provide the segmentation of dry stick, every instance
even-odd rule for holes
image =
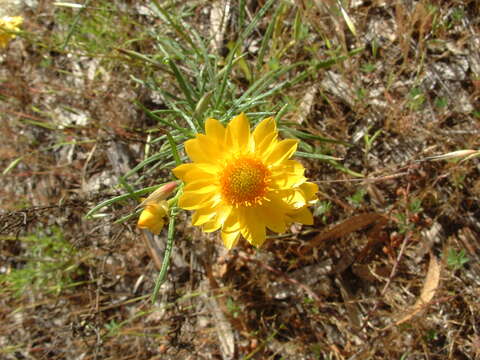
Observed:
[[[410,238],[410,234],[408,231],[403,241],[399,253],[395,261],[394,265],[385,285],[380,294],[383,298],[392,280],[396,274],[396,272],[407,243]],[[366,318],[364,323],[361,328],[360,331],[366,326],[369,319],[378,308],[381,303],[378,299],[373,309],[369,313]],[[410,188],[410,183],[409,183],[406,190],[404,195],[405,203],[408,203],[408,195]]]
[[[240,333],[244,332],[248,332],[248,330],[244,328],[244,324],[233,316],[231,312],[228,309],[227,302],[223,296],[217,296],[216,299],[221,310],[227,319],[234,328]],[[199,259],[205,270],[208,281],[213,294],[219,293],[220,286],[215,278],[210,262],[200,259]]]
[[[405,237],[402,243],[400,251],[397,257],[391,272],[384,287],[379,295],[384,296],[392,280],[396,274],[397,268],[402,256],[407,243],[410,238],[409,236],[405,236]],[[369,312],[362,326],[359,331],[363,330],[367,324],[370,318],[377,309],[381,302],[377,300],[376,304],[375,304],[373,309]]]
[[[398,265],[399,264],[407,243],[410,238],[411,237],[407,235],[404,239],[401,246],[400,251],[395,261],[394,265],[385,285],[380,294],[381,296],[385,296],[384,295],[396,273]],[[380,304],[380,301],[377,301],[373,309],[370,311],[365,320],[364,323],[360,329],[361,332],[366,325],[370,318],[377,309]]]
[[[402,256],[407,243],[410,238],[409,236],[405,236],[404,240],[403,240],[401,248],[393,267],[390,275],[384,287],[381,292],[381,296],[383,296],[388,288],[391,282],[391,281],[396,274],[397,268]]]
[[[388,180],[408,175],[409,174],[408,170],[407,172],[401,172],[396,174],[390,175],[371,178],[364,178],[360,179],[354,178],[354,179],[332,180],[327,180],[313,181],[313,182],[318,184],[325,183],[332,183],[353,182],[367,182],[365,183],[374,182],[379,182]]]

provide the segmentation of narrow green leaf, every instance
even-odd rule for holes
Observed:
[[[210,92],[205,93],[196,105],[194,113],[194,117],[198,117],[203,116],[204,113],[210,104],[213,93],[213,91],[208,91]]]
[[[289,128],[285,128],[287,129],[281,129],[281,131],[286,133],[291,134],[298,138],[303,139],[315,140],[328,143],[332,143],[339,144],[347,146],[353,146],[347,142],[346,142],[339,140],[328,138],[327,138],[317,135],[312,134],[297,130]],[[290,123],[284,123],[284,125],[288,125]]]
[[[151,299],[152,303],[155,303],[161,286],[165,281],[170,262],[171,254],[173,247],[174,239],[175,225],[176,213],[175,215],[176,207],[176,203],[171,206],[170,216],[168,230],[166,247],[163,259],[161,268],[158,276],[156,280],[155,287]]]
[[[179,36],[187,42],[196,53],[197,49],[194,42],[193,42],[185,28],[178,24],[172,17],[167,10],[166,10],[161,6],[160,5],[157,0],[151,0],[153,3],[161,16],[169,23]]]
[[[167,138],[170,145],[173,157],[177,165],[181,165],[182,162],[179,155],[177,150],[177,146],[175,142],[173,137],[168,133],[166,134]]]
[[[71,38],[80,19],[80,17],[84,10],[88,7],[91,0],[86,0],[82,7],[80,8],[75,17],[70,27],[64,42],[62,46],[62,50],[64,50],[68,44]]]
[[[328,68],[349,58],[358,54],[359,54],[365,50],[365,49],[366,48],[362,47],[349,51],[348,55],[344,55],[332,58],[325,61],[321,61],[314,64],[311,70],[312,72],[316,70],[324,68]]]
[[[129,57],[138,59],[145,62],[153,65],[157,68],[168,74],[173,75],[173,72],[169,69],[163,64],[157,61],[156,61],[145,55],[131,50],[119,48],[115,49],[120,52],[129,56]]]
[[[295,154],[297,156],[308,158],[318,159],[323,160],[339,160],[339,158],[334,157],[327,155],[316,153],[309,153],[297,151]]]
[[[89,211],[85,216],[86,218],[90,218],[101,209],[105,207],[109,206],[117,202],[137,197],[151,192],[157,189],[162,186],[166,183],[158,185],[152,186],[125,194],[120,195],[104,201],[98,204]]]
[[[178,82],[183,93],[184,94],[192,112],[195,110],[195,102],[193,98],[194,97],[196,97],[196,95],[188,82],[178,68],[175,63],[175,62],[170,59],[167,62],[174,74],[174,75]]]
[[[2,175],[5,175],[13,169],[22,161],[23,157],[19,157],[17,158],[11,162],[10,163],[4,170],[2,173]]]
[[[173,122],[166,120],[165,119],[158,116],[153,112],[148,109],[139,102],[135,100],[135,104],[140,108],[150,117],[154,120],[158,121],[158,122],[173,128],[180,131],[186,135],[191,137],[191,133],[189,130],[182,127]]]
[[[28,124],[44,128],[44,129],[53,130],[57,130],[57,126],[55,124],[51,123],[33,120],[27,119],[22,119],[21,121]]]
[[[362,178],[364,177],[364,175],[360,173],[358,173],[352,170],[347,168],[336,161],[330,160],[332,161],[328,161],[334,168],[352,176]]]
[[[223,98],[227,82],[231,72],[236,53],[245,40],[255,28],[260,20],[261,20],[268,10],[277,0],[267,0],[264,6],[259,10],[245,30],[241,33],[227,59],[227,63],[225,72],[217,95],[215,108],[218,108]]]

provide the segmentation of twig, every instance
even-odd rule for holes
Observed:
[[[353,182],[367,182],[365,183],[379,182],[389,180],[400,177],[405,176],[409,174],[408,170],[407,172],[403,172],[391,175],[384,176],[371,178],[367,178],[357,179],[357,178],[338,180],[330,180],[312,181],[318,184],[325,183],[332,183]]]
[[[282,278],[287,282],[300,288],[303,290],[319,304],[323,304],[323,303],[319,296],[308,286],[302,283],[295,279],[290,277],[284,273],[260,261],[249,256],[242,252],[239,252],[238,255],[241,259],[254,263],[260,266]]]

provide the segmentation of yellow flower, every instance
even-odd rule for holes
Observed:
[[[184,209],[195,211],[192,218],[193,225],[202,227],[205,232],[212,232],[221,228],[222,238],[226,247],[231,248],[235,245],[241,235],[254,246],[261,246],[265,241],[267,228],[278,233],[283,233],[291,223],[297,222],[309,225],[313,224],[313,218],[308,206],[316,202],[318,188],[316,184],[306,181],[303,164],[289,159],[296,151],[298,141],[293,139],[279,140],[274,118],[268,118],[259,123],[251,134],[248,118],[243,113],[232,119],[226,128],[216,119],[208,119],[205,124],[206,134],[197,134],[196,138],[185,142],[185,151],[193,162],[178,166],[172,172],[185,183],[184,191],[179,200],[179,206]]]
[[[9,42],[17,36],[13,33],[19,31],[19,27],[23,22],[23,18],[20,16],[15,16],[13,17],[4,17],[0,19],[0,48],[6,48]]]
[[[168,203],[165,199],[171,194],[178,184],[174,181],[166,184],[155,191],[138,206],[145,208],[140,215],[137,225],[138,228],[150,230],[153,234],[158,235],[162,229],[165,223],[165,219],[168,215],[168,209],[169,211]]]
[[[153,234],[158,235],[162,229],[165,223],[164,219],[168,214],[168,202],[164,200],[157,203],[151,203],[146,205],[139,218],[137,225],[139,228],[144,229],[150,230]]]

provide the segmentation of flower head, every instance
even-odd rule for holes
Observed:
[[[148,198],[143,201],[139,206],[145,208],[140,215],[137,226],[142,229],[146,229],[152,232],[153,234],[158,235],[162,229],[165,223],[165,219],[168,215],[168,209],[169,211],[168,203],[165,199],[171,194],[178,184],[174,181],[166,184],[153,192]]]
[[[195,211],[192,220],[193,225],[201,226],[205,232],[211,232],[221,229],[222,238],[226,247],[231,249],[242,235],[253,246],[261,246],[266,238],[266,228],[278,233],[283,233],[291,223],[297,222],[309,225],[313,224],[313,218],[308,206],[316,202],[318,187],[305,178],[303,164],[290,159],[297,147],[297,140],[292,139],[280,140],[274,119],[268,118],[259,123],[251,133],[248,118],[242,113],[232,119],[226,128],[216,119],[208,119],[205,124],[206,133],[185,142],[185,149],[192,162],[178,166],[172,172],[185,183],[184,191],[179,200],[179,206],[184,209]]]
[[[6,17],[0,18],[0,48],[6,48],[9,42],[17,36],[13,33],[19,31],[19,27],[23,22],[23,18],[20,16],[15,16],[13,17]]]

